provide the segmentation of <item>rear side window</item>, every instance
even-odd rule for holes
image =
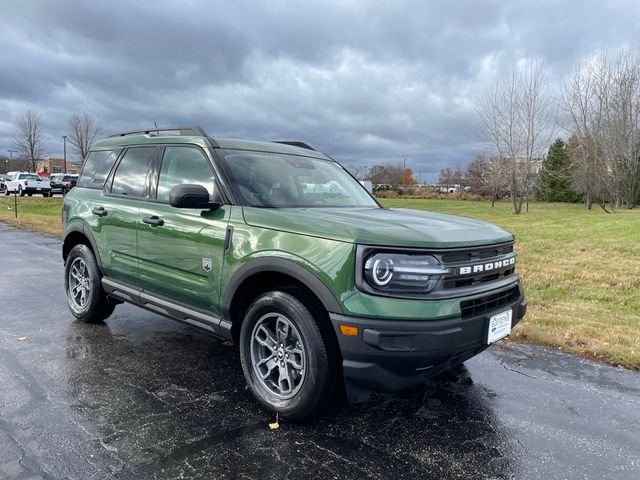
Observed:
[[[77,186],[98,189],[102,189],[109,173],[118,156],[119,151],[94,151],[90,153],[85,161]]]
[[[150,161],[155,153],[157,147],[135,147],[127,150],[115,172],[111,189],[112,194],[142,197],[146,195],[146,180],[149,170]]]

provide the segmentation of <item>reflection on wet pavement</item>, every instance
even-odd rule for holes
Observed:
[[[0,249],[15,253],[2,261],[10,272],[27,256],[33,266],[18,278],[0,277],[3,310],[13,314],[0,316],[0,478],[138,479],[143,478],[395,478],[426,479],[457,478],[640,478],[640,379],[635,373],[587,362],[549,349],[513,344],[492,348],[454,372],[450,372],[412,390],[395,395],[381,395],[356,406],[335,404],[324,417],[308,425],[282,422],[279,430],[269,430],[267,424],[275,419],[259,408],[246,388],[236,348],[144,311],[122,304],[104,326],[75,323],[67,311],[61,285],[62,264],[56,242],[0,226]]]

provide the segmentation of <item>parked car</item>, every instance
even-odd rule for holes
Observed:
[[[21,196],[27,195],[31,197],[34,193],[41,194],[45,197],[49,197],[51,188],[49,179],[45,177],[41,177],[34,173],[22,172],[10,172],[10,178],[5,183],[5,196],[15,192]]]
[[[64,195],[76,185],[78,177],[78,175],[74,174],[53,174],[50,179],[51,189],[50,195],[53,196],[56,192]]]
[[[9,176],[8,175],[0,174],[0,193],[2,193],[4,192],[6,187],[5,183],[9,178]]]
[[[513,234],[480,220],[414,210],[384,208],[355,178],[329,157],[300,142],[260,142],[209,137],[200,127],[182,129],[175,135],[157,135],[158,129],[121,133],[94,143],[76,186],[63,201],[65,288],[70,312],[81,322],[100,322],[109,317],[118,303],[128,302],[239,345],[241,365],[250,390],[260,405],[289,419],[300,420],[320,413],[343,382],[350,400],[357,399],[365,392],[375,390],[395,391],[408,388],[468,360],[510,333],[526,312],[527,305],[516,269]]]

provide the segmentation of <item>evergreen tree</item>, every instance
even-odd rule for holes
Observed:
[[[536,189],[536,197],[540,200],[554,202],[576,202],[581,201],[580,195],[574,191],[571,186],[572,172],[572,164],[568,146],[560,137],[550,147],[547,156],[542,163],[542,167],[540,171]]]

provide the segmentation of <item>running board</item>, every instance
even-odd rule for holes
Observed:
[[[231,323],[221,319],[211,314],[195,310],[149,293],[133,287],[128,286],[108,278],[103,277],[101,282],[104,290],[110,296],[114,298],[140,307],[166,317],[186,324],[220,338],[231,339]]]

